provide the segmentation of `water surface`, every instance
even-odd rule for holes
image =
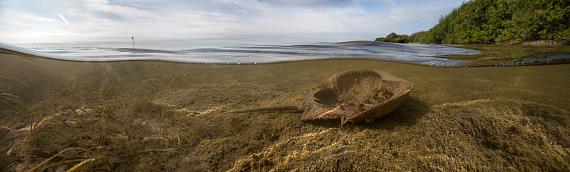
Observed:
[[[219,44],[219,46],[196,47],[195,45],[187,45],[191,48],[172,49],[167,47],[157,48],[116,48],[100,46],[59,46],[51,45],[18,47],[4,44],[0,44],[0,48],[54,59],[77,61],[114,61],[137,60],[150,60],[184,62],[191,63],[238,64],[257,64],[311,60],[334,59],[367,59],[433,66],[454,67],[477,66],[511,66],[566,63],[570,62],[570,53],[565,53],[539,57],[532,57],[513,60],[480,60],[450,59],[445,57],[449,55],[472,55],[479,54],[479,51],[442,45],[410,44],[405,44],[365,41],[303,44],[283,45],[259,44],[242,44],[238,43],[228,44]]]

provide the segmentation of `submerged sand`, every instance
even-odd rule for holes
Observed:
[[[260,170],[342,171],[431,170],[435,171],[468,170],[499,171],[507,170],[544,171],[570,171],[570,65],[468,68],[441,68],[365,60],[346,60],[312,61],[259,65],[214,65],[140,61],[122,62],[70,62],[36,58],[31,59],[10,55],[0,55],[0,127],[0,167],[1,171],[67,169],[75,166],[83,170],[136,171],[237,171]],[[301,122],[301,114],[284,112],[244,113],[235,114],[226,112],[239,109],[275,105],[297,105],[324,80],[342,70],[368,68],[412,81],[417,86],[400,108],[386,117],[371,124],[350,125],[340,128],[338,122],[309,123]]]

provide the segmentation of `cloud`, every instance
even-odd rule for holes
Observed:
[[[461,0],[444,0],[424,2],[419,0],[407,1],[385,0],[207,0],[186,1],[180,0],[172,0],[167,2],[144,0],[85,0],[81,1],[37,0],[24,1],[14,0],[4,0],[0,9],[0,39],[8,43],[57,42],[82,42],[125,41],[133,35],[142,41],[221,39],[246,40],[260,40],[272,42],[287,40],[312,42],[363,39],[371,39],[391,32],[406,33],[427,29],[437,22],[438,18],[460,4]],[[61,21],[67,25],[62,25]]]
[[[64,22],[64,23],[69,24],[68,20],[61,14],[59,14],[60,19]]]
[[[402,18],[398,16],[389,16],[390,19],[395,21],[400,22],[402,21]]]
[[[354,1],[350,0],[258,0],[258,2],[260,2],[274,5],[285,6],[291,6],[310,7],[334,7],[345,6],[354,5],[355,3]]]
[[[149,11],[145,11],[145,10],[134,7],[118,4],[111,3],[110,1],[106,0],[85,0],[85,6],[88,11],[100,14],[101,17],[102,16],[101,14],[105,14],[109,15],[110,14],[115,16],[126,17],[142,17],[150,15],[153,15]]]

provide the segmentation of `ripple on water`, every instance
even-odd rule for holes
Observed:
[[[403,44],[368,41],[354,41],[352,42],[308,44],[302,45],[243,45],[185,49],[179,50],[171,50],[136,48],[114,48],[92,47],[36,47],[24,48],[4,44],[0,44],[0,48],[9,51],[56,59],[78,61],[113,61],[136,60],[152,60],[197,63],[240,64],[256,64],[323,59],[367,59],[398,62],[408,63],[432,66],[453,67],[478,66],[511,66],[545,64],[570,63],[570,53],[563,53],[540,57],[525,58],[514,60],[503,60],[499,61],[487,60],[466,60],[441,58],[450,55],[472,55],[479,54],[479,51],[454,47],[439,45],[413,44]]]

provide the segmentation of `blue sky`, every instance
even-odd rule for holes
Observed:
[[[121,42],[132,36],[142,40],[164,42],[180,40],[235,40],[273,42],[313,42],[359,40],[370,40],[378,36],[383,36],[391,32],[404,33],[408,34],[416,31],[428,29],[437,23],[438,19],[460,5],[463,0],[301,0],[134,0],[0,0],[0,42],[17,44],[51,42],[62,43],[85,42]]]

